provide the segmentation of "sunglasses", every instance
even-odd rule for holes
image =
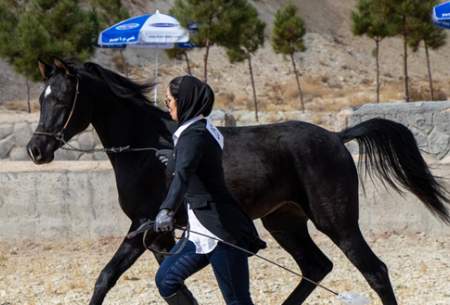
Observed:
[[[169,108],[169,105],[171,101],[168,97],[165,97],[164,101],[167,108]]]

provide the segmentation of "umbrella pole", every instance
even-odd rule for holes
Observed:
[[[157,102],[157,96],[158,78],[158,64],[159,50],[156,50],[155,65],[155,77],[154,84],[155,82],[154,93],[154,103],[156,106]]]

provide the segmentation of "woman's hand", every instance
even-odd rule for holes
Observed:
[[[167,166],[168,162],[168,160],[172,157],[173,151],[174,150],[168,149],[161,149],[157,151],[156,151],[155,155],[163,165]]]
[[[157,216],[156,217],[154,227],[154,231],[157,232],[161,232],[172,231],[174,228],[174,211],[167,209],[161,209]]]

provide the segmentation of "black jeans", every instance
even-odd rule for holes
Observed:
[[[213,251],[207,254],[199,254],[195,253],[195,246],[191,241],[187,241],[186,245],[180,253],[176,255],[166,257],[162,263],[156,275],[156,284],[162,297],[168,297],[174,294],[179,290],[185,279],[206,266],[211,263],[214,273],[223,296],[227,305],[253,305],[250,295],[249,288],[249,281],[248,258],[247,254],[220,242]],[[174,253],[181,244],[179,241],[170,252]]]

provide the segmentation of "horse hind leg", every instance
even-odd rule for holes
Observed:
[[[263,225],[280,245],[284,249],[294,258],[304,276],[316,282],[320,282],[333,269],[333,264],[317,246],[310,237],[307,226],[305,215],[301,212],[300,208],[292,204],[287,204],[274,212],[262,218]],[[303,279],[284,302],[283,305],[294,305],[302,304],[317,286]]]
[[[358,223],[358,207],[357,190],[346,189],[342,187],[346,194],[353,194],[353,196],[336,195],[334,198],[341,198],[338,200],[322,200],[316,201],[312,206],[311,215],[316,228],[328,236],[344,253],[351,262],[362,274],[371,287],[379,296],[384,305],[397,305],[397,303],[393,289],[391,285],[386,265],[375,255],[365,240],[360,230]],[[352,181],[349,179],[343,179],[343,181]],[[319,194],[314,198],[321,198]],[[333,198],[332,195],[325,198]],[[327,195],[322,192],[322,196]]]
[[[331,150],[322,149],[321,160],[321,166],[309,171],[304,171],[303,181],[308,181],[306,192],[309,203],[309,211],[308,215],[318,229],[329,237],[344,253],[352,263],[362,274],[370,285],[381,298],[383,305],[398,305],[389,279],[387,267],[373,252],[362,236],[358,223],[359,214],[358,181],[357,171],[351,156],[344,146]]]
[[[358,226],[357,228],[349,233],[341,232],[335,236],[330,236],[334,243],[343,251],[346,256],[352,263],[363,275],[371,287],[379,296],[383,304],[384,305],[397,305],[397,303],[393,289],[389,279],[388,270],[386,266],[373,252],[365,240]]]
[[[371,287],[379,296],[384,305],[397,305],[397,303],[393,289],[389,279],[388,270],[386,266],[373,252],[365,240],[360,230],[357,219],[357,213],[351,211],[352,204],[347,204],[341,203],[326,207],[326,209],[316,208],[321,206],[319,203],[314,205],[313,213],[314,223],[318,229],[329,237],[344,253],[351,262],[362,274]]]

